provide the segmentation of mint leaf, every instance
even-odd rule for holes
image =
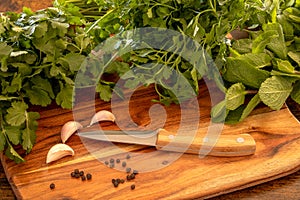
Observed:
[[[241,82],[245,85],[255,88],[259,88],[262,82],[266,80],[269,76],[269,72],[261,69],[258,69],[254,64],[244,59],[246,57],[244,56],[240,56],[235,58],[229,57],[227,59],[226,64],[226,68],[224,73],[223,76],[224,79],[230,82],[235,83]]]
[[[300,104],[300,81],[297,81],[295,85],[294,86],[293,90],[291,94],[291,98],[296,102],[299,104]]]
[[[219,103],[212,107],[211,111],[211,115],[212,121],[217,123],[220,122],[224,122],[227,115],[228,114],[228,110],[226,108],[226,100],[222,100],[224,101],[220,101]]]
[[[277,39],[278,37],[277,32],[274,30],[270,30],[262,33],[256,38],[255,39],[252,44],[252,53],[260,53],[264,52],[265,49],[267,45],[271,42],[273,38]]]
[[[290,73],[294,73],[294,68],[288,60],[283,60],[277,59],[276,62],[278,70],[283,72]]]
[[[245,95],[247,94],[245,91],[245,86],[241,83],[236,83],[229,88],[226,93],[226,108],[230,110],[234,110],[238,108],[238,107],[244,103],[245,99]]]
[[[239,121],[243,121],[255,108],[261,101],[260,96],[259,98],[259,94],[256,94],[249,102],[246,107],[243,111],[241,116],[239,120]]]
[[[26,116],[26,110],[28,109],[28,105],[25,103],[21,101],[14,101],[13,103],[12,101],[11,107],[7,109],[7,113],[5,117],[7,123],[13,126],[19,126],[25,122]]]
[[[289,51],[288,54],[288,56],[300,66],[300,52]]]
[[[267,79],[262,83],[258,93],[260,98],[264,104],[275,110],[280,110],[283,105],[288,97],[292,91],[293,87],[292,86],[292,82],[282,77],[278,76],[271,76],[273,77]]]

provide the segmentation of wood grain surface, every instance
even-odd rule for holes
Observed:
[[[40,199],[42,194],[45,199],[136,199],[144,198],[153,199],[179,199],[206,198],[219,195],[252,186],[290,174],[299,170],[300,166],[300,154],[294,153],[300,150],[300,125],[287,108],[277,111],[271,111],[264,107],[257,110],[243,122],[237,125],[225,125],[222,130],[222,134],[236,134],[247,133],[252,135],[256,141],[257,146],[256,153],[250,156],[224,158],[207,156],[203,158],[189,154],[179,155],[169,152],[157,151],[153,148],[135,145],[116,145],[90,140],[81,140],[75,135],[67,142],[76,152],[75,157],[67,157],[50,164],[45,164],[45,158],[50,147],[60,142],[60,130],[65,122],[75,119],[84,125],[89,124],[94,108],[92,102],[85,100],[72,110],[74,111],[60,109],[54,105],[45,109],[35,108],[40,111],[41,117],[39,124],[37,143],[30,154],[25,157],[26,163],[18,165],[2,156],[2,161],[5,171],[17,197],[21,199]],[[142,88],[131,97],[129,105],[121,101],[116,103],[115,114],[120,127],[131,128],[136,124],[140,127],[154,127],[159,126],[164,112],[166,117],[164,128],[168,130],[177,130],[181,114],[194,109],[195,105],[188,103],[184,106],[172,105],[163,109],[157,109],[152,114],[148,112],[152,106],[157,104],[147,103],[157,96],[152,88]],[[125,178],[126,174],[120,164],[112,169],[102,164],[111,158],[119,158],[133,168],[141,172],[134,181],[129,181],[115,189],[111,182],[111,178]],[[202,87],[198,101],[200,108],[200,127],[197,134],[202,134],[208,131],[209,122],[210,99],[206,89]],[[85,183],[70,178],[70,173],[76,168],[82,169],[93,174],[93,180]],[[111,110],[111,104],[96,100],[96,110]],[[116,129],[115,125],[110,123],[101,123],[102,129]],[[135,191],[130,191],[129,187],[132,182],[137,185]],[[130,108],[131,119],[125,113],[126,105]],[[52,182],[56,184],[55,190],[51,191],[48,187]],[[192,115],[187,117],[187,121],[195,120]],[[127,153],[131,155],[130,161],[125,159]]]
[[[147,199],[162,198],[166,199],[177,198],[192,198],[207,197],[215,195],[222,195],[211,199],[300,199],[298,192],[300,184],[299,161],[299,124],[286,108],[280,111],[272,112],[260,110],[238,127],[227,126],[224,130],[224,134],[229,133],[250,132],[255,137],[258,146],[257,153],[251,157],[231,158],[219,158],[207,157],[199,163],[199,158],[195,158],[190,155],[185,155],[171,165],[151,173],[147,172],[139,174],[135,180],[136,187],[135,191],[130,191],[128,183],[118,188],[112,188],[111,178],[124,177],[124,172],[109,168],[95,160],[83,146],[79,138],[74,135],[68,142],[77,152],[75,157],[67,157],[50,165],[45,165],[45,155],[50,146],[60,142],[59,133],[61,127],[66,121],[74,119],[72,113],[53,106],[42,112],[38,134],[38,142],[31,154],[26,156],[27,162],[18,166],[4,157],[0,160],[4,163],[4,168],[0,168],[0,199],[14,199],[14,195],[10,189],[1,169],[5,170],[9,181],[17,197],[28,199],[85,199],[90,198],[107,199],[111,198],[130,199],[143,198]],[[0,10],[18,10],[24,5],[35,9],[39,9],[49,5],[49,1],[15,1],[1,0]],[[93,181],[82,183],[78,180],[71,179],[69,174],[75,167],[93,173]],[[133,119],[140,125],[149,125],[149,116],[145,116],[144,108],[137,108],[137,113]],[[127,150],[138,150],[147,153],[154,149],[134,146],[129,147],[123,146]],[[298,114],[300,109],[297,104],[291,103],[291,110]],[[109,108],[108,104],[98,103],[97,109]],[[48,188],[51,182],[56,182],[56,189],[52,191]],[[244,188],[249,188],[226,195],[221,194]],[[277,180],[251,187],[252,186],[273,179]],[[110,124],[101,124],[109,128]],[[174,119],[174,113],[172,113],[170,118]],[[95,186],[100,189],[95,192]],[[286,175],[295,172],[287,177]]]

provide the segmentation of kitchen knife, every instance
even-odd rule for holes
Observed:
[[[157,129],[159,130],[147,131],[138,131],[106,130],[100,130],[84,132],[79,131],[77,135],[81,137],[96,140],[107,141],[120,143],[137,144],[142,145],[153,146],[157,148],[155,149],[177,152],[196,154],[200,154],[201,155],[204,151],[206,155],[231,157],[232,156],[244,156],[254,154],[256,149],[256,143],[252,136],[248,134],[226,135],[221,135],[216,139],[208,137],[197,137],[185,135],[176,135],[163,129]]]

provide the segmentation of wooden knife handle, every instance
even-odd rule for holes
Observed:
[[[156,149],[162,150],[187,153],[204,155],[229,157],[234,156],[244,156],[254,154],[256,149],[256,143],[252,136],[248,134],[228,135],[220,135],[217,139],[209,138],[209,136],[205,138],[201,137],[181,136],[182,135],[177,136],[172,133],[167,131],[164,129],[159,129],[158,134],[156,145]]]

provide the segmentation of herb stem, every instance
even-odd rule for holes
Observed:
[[[110,10],[105,14],[106,15],[101,16],[98,20],[94,22],[91,26],[86,32],[87,35],[93,28],[95,28],[96,25],[102,20],[116,10],[114,9]]]

